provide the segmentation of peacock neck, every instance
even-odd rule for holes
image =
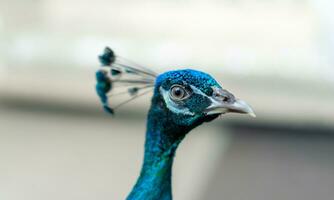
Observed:
[[[148,117],[146,137],[144,159],[140,175],[132,191],[126,200],[172,200],[172,188],[171,183],[173,159],[174,159],[175,152],[179,144],[185,136],[185,131],[177,131],[169,126],[164,116],[155,116],[151,110]]]

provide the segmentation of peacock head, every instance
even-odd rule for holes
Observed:
[[[190,69],[169,71],[158,76],[155,82],[154,92],[151,109],[157,116],[164,116],[169,118],[168,122],[170,126],[176,126],[191,129],[205,122],[211,121],[220,115],[231,112],[248,114],[254,117],[255,115],[250,106],[242,100],[236,98],[233,94],[222,88],[222,86],[212,77],[206,73]]]
[[[125,92],[116,92],[116,94],[122,94],[127,95],[130,100],[134,99],[150,91],[154,88],[154,92],[150,110],[149,117],[157,122],[152,124],[159,124],[164,127],[168,127],[181,129],[186,132],[203,123],[211,121],[220,115],[231,112],[248,114],[254,117],[255,115],[253,111],[249,105],[236,97],[225,89],[212,77],[206,73],[190,69],[170,71],[158,75],[150,70],[116,56],[111,49],[106,48],[103,54],[99,57],[103,68],[97,71],[97,82],[96,89],[106,111],[113,114],[115,109],[124,104],[123,102],[114,107],[110,106],[113,100],[110,96],[116,96],[112,94],[117,88],[127,89]],[[117,87],[118,83],[122,87]]]

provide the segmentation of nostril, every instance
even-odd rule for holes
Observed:
[[[221,97],[223,102],[228,102],[229,100],[229,98],[224,96],[222,97]]]
[[[212,97],[219,101],[226,103],[228,103],[232,101],[233,101],[234,97],[232,94],[225,90],[218,88],[213,88],[213,92]]]
[[[214,94],[213,97],[218,100],[220,101],[227,102],[230,100],[228,96],[224,96],[220,94]]]

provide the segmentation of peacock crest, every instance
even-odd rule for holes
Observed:
[[[116,55],[108,46],[104,50],[103,54],[99,55],[99,59],[101,67],[96,73],[96,78],[97,82],[96,86],[96,90],[105,111],[111,114],[114,114],[114,111],[123,105],[131,101],[152,91],[152,89],[154,86],[157,75],[155,72],[147,68],[137,64],[129,60]]]

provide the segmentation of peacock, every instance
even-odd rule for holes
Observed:
[[[255,117],[253,110],[247,103],[237,98],[231,93],[225,89],[213,78],[208,74],[197,70],[189,69],[174,70],[159,74],[149,69],[117,55],[107,46],[102,55],[98,56],[101,66],[96,73],[96,90],[105,111],[113,115],[118,108],[126,103],[150,92],[153,91],[153,95],[147,117],[144,158],[140,174],[131,192],[127,197],[127,200],[172,200],[172,180],[171,182],[173,160],[177,147],[187,134],[191,130],[205,122],[209,122],[221,115],[230,112],[248,114]],[[126,96],[121,98],[124,101],[116,100],[120,96]]]

